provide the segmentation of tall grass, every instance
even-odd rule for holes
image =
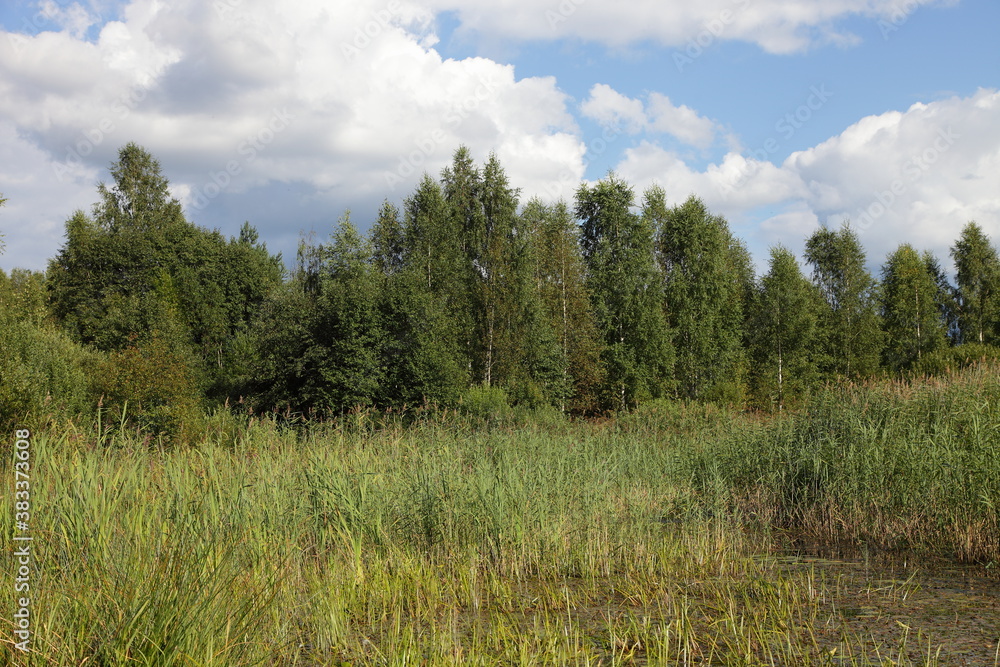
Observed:
[[[928,551],[967,562],[1000,562],[1000,377],[997,367],[982,366],[950,378],[834,389],[819,396],[801,413],[762,425],[733,420],[736,431],[714,439],[708,447],[694,456],[695,487],[708,492],[720,490],[730,508],[746,517],[762,518],[768,525],[786,527],[817,540],[872,546],[880,549]]]
[[[480,421],[460,416],[405,425],[360,414],[300,431],[222,413],[213,416],[200,444],[167,450],[121,428],[109,433],[54,425],[33,439],[34,642],[31,654],[15,653],[5,631],[0,660],[17,665],[706,664],[833,664],[831,649],[851,657],[835,664],[880,664],[886,652],[901,664],[939,664],[935,654],[901,627],[889,626],[878,636],[831,632],[839,617],[830,606],[841,585],[758,557],[770,547],[768,530],[793,529],[811,536],[950,551],[964,559],[997,559],[997,381],[991,371],[981,369],[936,385],[862,387],[826,394],[801,414],[770,421],[706,406],[659,403],[611,423],[527,422],[512,414]],[[10,502],[0,514],[0,546],[9,560],[13,519]],[[12,480],[9,455],[0,472]]]

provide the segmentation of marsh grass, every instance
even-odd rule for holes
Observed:
[[[790,567],[768,553],[790,536],[890,549],[915,549],[988,564],[998,560],[996,505],[1000,483],[997,437],[1000,426],[995,369],[978,369],[938,383],[857,387],[821,395],[799,414],[770,420],[707,406],[657,402],[621,419],[596,424],[459,414],[405,424],[395,417],[354,413],[337,422],[297,426],[219,413],[208,418],[204,437],[193,446],[166,448],[122,427],[107,431],[54,423],[33,438],[34,644],[29,655],[12,650],[7,614],[0,660],[13,665],[521,665],[727,664],[740,665],[948,664],[949,639],[904,615],[919,584],[913,579],[845,578],[823,569]],[[4,558],[11,559],[12,507],[6,502],[0,518]],[[993,664],[997,638],[977,638],[983,664]],[[11,480],[10,456],[4,456],[2,473]]]

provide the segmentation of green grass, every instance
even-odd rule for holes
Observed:
[[[616,420],[597,424],[504,415],[485,423],[454,415],[404,426],[364,413],[301,431],[218,413],[197,445],[167,449],[125,430],[51,424],[32,438],[33,653],[12,650],[9,614],[5,614],[0,660],[15,665],[514,665],[721,664],[738,665],[949,664],[945,639],[904,619],[913,583],[861,584],[813,567],[790,567],[767,553],[790,537],[993,564],[1000,561],[997,503],[1000,498],[1000,386],[995,368],[979,368],[937,383],[856,387],[822,393],[799,414],[768,420],[702,405],[656,403]],[[12,555],[13,506],[5,501],[0,521],[3,557]],[[10,456],[4,457],[0,474],[13,482]],[[872,627],[870,609],[879,609],[881,622]]]

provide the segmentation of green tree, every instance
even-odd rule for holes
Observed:
[[[846,222],[838,232],[825,227],[816,231],[806,242],[806,261],[812,266],[814,283],[819,289],[826,305],[819,316],[822,341],[821,372],[828,378],[842,377],[855,380],[878,372],[883,343],[875,292],[875,283],[865,267],[866,257],[856,234]]]
[[[604,372],[601,363],[601,342],[595,323],[589,290],[586,285],[586,269],[580,246],[580,233],[566,204],[562,202],[548,207],[536,198],[525,206],[522,217],[531,231],[536,254],[535,276],[543,308],[559,349],[558,371],[560,378],[554,397],[561,410],[577,413],[592,413],[600,407],[599,392],[604,379]]]
[[[403,226],[400,220],[398,208],[386,200],[382,204],[376,221],[371,230],[370,241],[372,248],[372,258],[377,269],[384,275],[388,277],[396,274],[404,267],[405,235]]]
[[[383,335],[378,307],[378,275],[371,263],[371,247],[359,235],[345,214],[333,235],[330,246],[325,249],[325,264],[317,306],[317,317],[313,348],[306,351],[307,356],[313,354],[322,359],[321,376],[326,389],[325,404],[340,409],[374,404],[378,396],[383,375],[380,358]]]
[[[98,185],[99,203],[95,206],[94,215],[98,225],[110,232],[133,233],[141,238],[147,234],[184,220],[180,203],[169,195],[169,181],[162,175],[160,163],[146,150],[131,141],[118,151],[118,161],[111,165],[110,172],[114,182],[110,187],[103,182]]]
[[[898,371],[908,369],[925,355],[945,346],[945,330],[938,299],[939,287],[929,265],[934,259],[928,255],[922,257],[908,244],[901,244],[888,258],[882,269],[880,296],[880,309],[885,335],[884,359],[886,367]]]
[[[994,248],[980,226],[973,221],[966,225],[950,252],[955,263],[958,301],[958,325],[963,343],[997,344],[1000,325],[1000,261]]]
[[[100,198],[91,217],[78,210],[66,224],[66,242],[49,265],[48,286],[54,316],[76,341],[108,352],[138,347],[155,335],[159,338],[154,352],[167,343],[176,359],[193,359],[193,371],[201,388],[220,399],[241,391],[239,378],[247,373],[245,359],[249,326],[268,291],[280,284],[283,270],[280,257],[271,256],[251,225],[245,223],[238,238],[227,241],[219,232],[205,230],[185,220],[178,202],[169,196],[169,185],[157,161],[134,143],[121,148],[118,161],[110,165],[114,183],[97,187]]]
[[[316,244],[303,240],[300,245],[296,266],[288,285],[273,294],[264,307],[262,317],[257,325],[257,353],[260,357],[256,404],[265,409],[334,415],[354,407],[374,405],[380,400],[384,375],[382,360],[383,333],[380,303],[382,277],[373,263],[371,245],[358,234],[348,213],[344,213],[327,244]]]
[[[613,173],[593,186],[581,185],[576,196],[576,216],[582,223],[581,241],[596,322],[603,341],[602,357],[606,371],[606,395],[611,405],[624,409],[646,399],[663,396],[669,387],[673,352],[663,308],[663,280],[654,256],[654,225],[650,216],[636,214],[630,210],[634,202],[633,189]]]
[[[816,289],[802,273],[793,253],[780,245],[771,249],[768,273],[761,278],[752,310],[750,348],[753,363],[751,373],[754,397],[760,407],[782,411],[787,404],[798,402],[816,382],[817,374],[815,359],[817,326],[820,298]]]
[[[927,268],[937,288],[936,302],[949,345],[960,344],[961,334],[959,326],[959,311],[957,290],[951,283],[936,256],[929,252],[925,252],[923,258]]]
[[[387,333],[386,349],[387,393],[391,403],[410,406],[421,403],[454,404],[469,385],[471,362],[469,347],[469,306],[466,289],[465,257],[461,243],[461,233],[445,199],[440,185],[426,174],[415,191],[404,203],[400,262],[386,283],[383,300]],[[386,246],[378,241],[375,252],[376,257],[384,256]]]
[[[654,188],[647,193],[646,214],[658,227],[658,255],[664,276],[666,305],[676,351],[675,374],[680,395],[687,398],[708,398],[737,402],[742,398],[746,364],[743,345],[745,304],[752,294],[753,274],[746,248],[731,235],[726,220],[709,212],[701,200],[692,196],[682,204],[667,210],[662,189]]]

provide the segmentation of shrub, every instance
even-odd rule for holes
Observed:
[[[203,417],[200,402],[200,395],[190,356],[170,345],[162,333],[154,332],[147,341],[133,344],[120,352],[111,354],[98,375],[96,390],[100,396],[103,413],[111,420],[137,428],[151,435],[164,436],[173,440],[190,439]]]
[[[993,361],[1000,360],[1000,347],[976,343],[967,343],[958,346],[940,349],[924,356],[914,365],[913,372],[916,376],[929,375],[942,375],[964,369],[979,361]]]
[[[513,413],[506,393],[502,388],[491,386],[474,386],[466,391],[461,402],[461,411],[470,417],[487,422],[504,421],[510,419]]]

